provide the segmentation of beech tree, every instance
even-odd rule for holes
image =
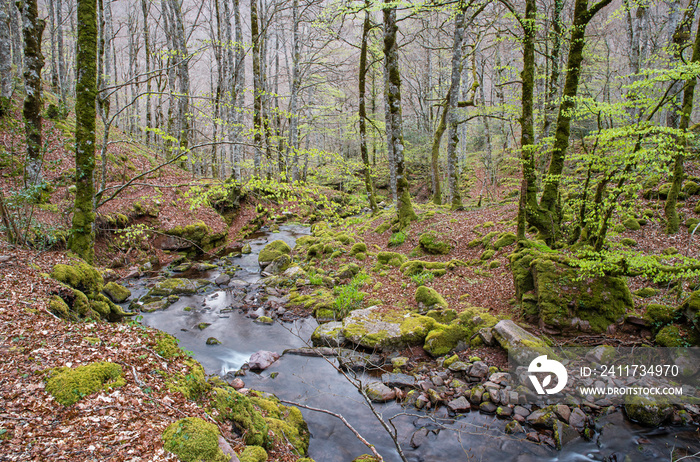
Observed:
[[[0,0],[0,117],[3,117],[10,104],[10,99],[12,95],[12,72],[11,70],[12,64],[11,41],[8,5],[4,0]]]
[[[77,6],[78,22],[77,48],[76,97],[75,111],[76,115],[76,174],[75,178],[76,192],[71,233],[67,247],[89,263],[93,263],[95,234],[94,227],[95,216],[93,175],[95,164],[95,132],[97,81],[96,83],[97,63],[96,59],[97,49],[97,6],[95,0],[78,0]]]

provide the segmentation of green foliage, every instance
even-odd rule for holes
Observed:
[[[428,283],[433,281],[435,276],[433,272],[424,270],[420,273],[410,277],[417,286],[422,286]]]
[[[28,246],[37,250],[46,250],[66,242],[67,231],[59,225],[41,223],[36,218],[37,208],[52,208],[54,213],[58,213],[58,208],[50,204],[44,205],[48,200],[52,189],[48,182],[44,181],[34,185],[30,185],[26,187],[12,191],[2,201],[5,210],[0,212],[3,218],[0,222],[0,232],[4,232],[11,243]]]
[[[141,250],[143,244],[147,242],[149,237],[153,230],[153,228],[143,223],[135,224],[123,229],[115,230],[115,245],[121,250],[125,252],[129,251],[131,249]]]
[[[366,273],[360,272],[352,278],[352,280],[346,285],[337,286],[334,290],[335,300],[334,305],[334,309],[338,316],[338,318],[344,318],[349,312],[361,307],[366,294],[360,290],[370,278]]]
[[[389,240],[388,245],[391,247],[398,246],[405,242],[405,240],[407,236],[405,232],[404,231],[400,231],[393,234],[392,235]]]

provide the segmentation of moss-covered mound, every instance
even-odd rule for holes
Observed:
[[[444,299],[438,292],[431,288],[425,286],[421,286],[416,289],[415,295],[415,299],[417,303],[421,304],[426,307],[438,307],[447,308],[447,303]]]
[[[539,250],[531,242],[527,247],[509,257],[518,299],[525,316],[553,330],[605,332],[610,325],[619,322],[628,310],[633,308],[632,296],[623,278],[610,276],[592,277],[579,280],[579,271],[574,261],[561,253]]]
[[[240,453],[239,458],[239,462],[265,462],[269,456],[263,447],[257,446],[248,446]]]
[[[225,243],[226,235],[225,231],[215,233],[203,222],[199,221],[194,223],[183,226],[178,226],[164,231],[165,234],[181,238],[178,243],[178,249],[185,250],[193,248],[197,252],[203,251],[205,252],[213,249]]]
[[[75,320],[83,318],[105,319],[111,321],[116,321],[129,314],[124,312],[119,306],[102,293],[105,288],[103,278],[97,269],[82,261],[73,265],[57,264],[53,269],[50,276],[68,286],[70,290],[52,298],[49,304],[49,309],[56,315],[65,319]]]
[[[114,303],[121,303],[127,300],[131,295],[131,291],[125,287],[118,284],[114,282],[110,282],[105,285],[103,289],[103,293],[109,297]]]
[[[436,232],[430,231],[421,235],[419,239],[419,243],[421,248],[426,252],[430,254],[444,255],[449,253],[451,249],[451,245],[449,243],[439,240]]]
[[[122,374],[122,369],[120,365],[109,362],[97,362],[71,369],[66,367],[54,369],[46,384],[46,391],[50,394],[60,403],[66,406],[72,405],[82,398],[95,392],[121,386],[125,384]]]
[[[265,266],[276,259],[278,257],[282,255],[287,255],[287,256],[291,254],[291,249],[289,245],[285,242],[281,240],[276,240],[266,245],[260,253],[258,257],[258,261],[261,267]]]
[[[189,417],[177,421],[169,425],[165,430],[162,437],[165,449],[174,454],[183,462],[228,462],[231,458],[231,454],[227,455],[221,450],[218,443],[220,435],[217,426],[202,419],[193,417]]]

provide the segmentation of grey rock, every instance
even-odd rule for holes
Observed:
[[[223,273],[217,277],[214,282],[218,285],[222,286],[224,285],[228,285],[231,280],[230,276],[224,273]]]
[[[497,407],[494,403],[490,402],[481,402],[479,406],[479,410],[482,412],[490,414],[496,413]]]
[[[491,346],[495,344],[495,339],[491,328],[483,328],[478,331],[478,334],[481,339],[484,343],[485,344]]]
[[[449,401],[447,405],[451,410],[457,413],[470,411],[471,406],[467,399],[463,396],[459,397],[459,398]]]
[[[467,373],[470,377],[485,378],[488,373],[489,369],[488,365],[481,361],[477,361],[472,364]]]
[[[355,310],[350,313],[343,321],[344,333],[345,338],[354,344],[373,349],[382,350],[389,350],[406,345],[402,338],[402,334],[399,321],[388,321],[381,315],[380,310],[376,305],[368,308]]]
[[[261,350],[252,354],[248,362],[250,370],[256,370],[261,371],[266,369],[272,365],[280,356],[278,353],[264,350]]]
[[[627,416],[632,420],[649,427],[655,427],[660,425],[670,418],[673,413],[673,406],[660,399],[656,399],[644,396],[631,396],[626,398],[624,405]]]
[[[427,437],[429,430],[425,428],[422,428],[413,433],[411,437],[410,444],[414,449],[418,448],[427,441]]]
[[[386,373],[381,376],[382,383],[390,387],[416,387],[416,380],[414,376],[406,374],[400,373]]]
[[[460,372],[465,371],[469,369],[470,365],[464,362],[460,361],[456,361],[450,365],[449,369],[454,372]]]
[[[374,402],[386,402],[395,399],[396,394],[393,389],[388,387],[380,382],[376,382],[366,385],[365,392],[370,400]]]
[[[571,442],[580,438],[578,431],[573,428],[565,423],[558,421],[555,425],[554,432],[554,436],[556,447],[561,450],[565,445]]]
[[[339,347],[346,342],[343,333],[343,326],[342,322],[329,322],[320,325],[317,327],[311,337],[312,342],[314,346],[320,346]]]
[[[535,357],[546,354],[552,357],[556,357],[551,349],[539,338],[517,325],[511,320],[502,320],[495,325],[492,330],[493,334],[497,341],[519,365],[528,365]]]
[[[571,413],[568,421],[571,426],[575,429],[580,432],[584,431],[587,418],[585,413],[579,408],[575,408]]]

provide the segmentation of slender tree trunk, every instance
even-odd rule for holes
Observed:
[[[299,115],[298,106],[298,94],[301,83],[299,66],[301,45],[299,35],[299,9],[298,0],[293,0],[292,13],[292,79],[290,95],[289,142],[288,150],[292,155],[292,179],[296,182],[299,178],[298,128],[298,119]]]
[[[96,4],[95,0],[78,0],[77,71],[76,94],[76,194],[71,235],[67,246],[91,265],[94,258],[94,222],[95,218],[93,174],[95,163],[95,124],[96,110],[95,106],[96,90],[96,53],[97,45]]]
[[[548,80],[548,87],[545,96],[545,104],[544,119],[542,131],[542,137],[546,137],[550,136],[551,124],[556,106],[556,98],[558,93],[560,76],[560,66],[559,59],[561,51],[561,42],[562,26],[561,15],[564,4],[564,0],[555,0],[552,13],[550,39],[552,43],[552,47],[549,58],[550,72]]]
[[[601,0],[588,9],[588,0],[576,0],[575,5],[569,52],[567,63],[567,72],[557,120],[555,139],[543,194],[540,203],[539,218],[535,225],[547,240],[551,242],[558,236],[561,217],[557,205],[559,197],[559,185],[567,150],[569,145],[570,125],[578,89],[586,37],[585,38],[586,27],[595,14],[613,0]]]
[[[432,200],[435,205],[442,205],[442,194],[440,181],[439,162],[439,157],[441,141],[443,135],[447,127],[448,101],[447,96],[441,106],[442,110],[441,115],[433,137],[431,152],[431,175],[433,196]]]
[[[404,162],[405,148],[403,132],[401,109],[401,82],[398,59],[396,8],[392,6],[391,0],[385,0],[385,6],[383,10],[384,24],[384,38],[385,72],[387,76],[387,93],[386,98],[389,113],[388,140],[392,150],[396,168],[396,192],[398,201],[397,208],[399,224],[400,229],[406,228],[413,220],[417,219],[411,202],[408,181],[406,177]]]
[[[540,217],[537,211],[537,190],[534,160],[534,133],[533,100],[535,69],[535,39],[536,29],[535,20],[537,11],[535,0],[526,0],[525,15],[522,21],[523,33],[523,69],[521,73],[522,88],[521,101],[521,115],[520,119],[521,131],[521,157],[523,177],[521,185],[520,199],[517,220],[517,237],[518,241],[525,239],[528,221],[531,225],[535,219]]]
[[[151,71],[151,50],[149,24],[150,1],[145,0],[141,0],[141,6],[143,17],[142,32],[144,39],[145,71],[147,76],[146,85],[146,93],[145,98],[146,112],[145,116],[146,122],[146,126],[145,141],[148,146],[151,142],[153,136],[151,130],[153,127],[152,117],[151,98],[152,87],[150,71]]]
[[[367,199],[370,207],[373,212],[377,212],[377,207],[372,180],[368,154],[366,121],[367,117],[366,110],[366,78],[368,70],[367,58],[368,48],[368,40],[371,29],[369,6],[369,1],[365,0],[365,16],[362,35],[359,68],[359,124],[360,148],[363,165],[363,174]]]
[[[459,98],[461,77],[463,67],[462,63],[463,59],[465,24],[465,13],[464,8],[460,7],[455,16],[455,27],[452,56],[450,86],[447,97],[447,104],[445,107],[447,114],[448,136],[447,143],[447,158],[448,182],[451,201],[451,209],[455,210],[462,207],[459,178],[460,175],[456,149],[459,141],[458,133],[459,117],[457,111],[457,107]]]
[[[44,57],[41,50],[42,35],[46,22],[38,18],[37,0],[25,0],[22,5],[23,33],[25,46],[24,53],[24,80],[26,93],[23,110],[27,148],[27,160],[25,170],[26,175],[25,182],[29,185],[37,185],[41,180],[42,120],[41,112],[43,107],[42,96],[41,74],[44,63]]]
[[[56,20],[55,15],[54,0],[48,0],[47,3],[48,8],[49,26],[51,57],[50,63],[51,65],[51,86],[52,92],[57,93],[59,84],[58,73],[56,58]]]
[[[693,103],[697,77],[694,76],[686,80],[683,93],[683,102],[681,112],[681,116],[678,128],[682,134],[679,138],[674,157],[674,161],[671,186],[664,208],[665,216],[667,221],[666,232],[669,234],[674,234],[678,232],[680,227],[680,222],[676,208],[678,197],[684,177],[684,160],[687,147],[687,141],[685,133],[688,129],[693,107]],[[696,33],[691,62],[696,64],[700,59],[700,22]]]
[[[190,123],[189,105],[190,91],[189,63],[185,32],[182,17],[181,4],[179,0],[168,0],[171,10],[171,30],[173,33],[173,40],[177,51],[178,69],[178,105],[177,103],[178,133],[179,147],[181,152],[188,149],[191,128]]]
[[[66,72],[66,66],[64,54],[63,27],[63,5],[62,0],[56,0],[56,29],[57,49],[58,71],[61,115],[67,115],[67,90],[68,84]]]
[[[239,0],[233,0],[233,7],[235,34],[235,65],[233,82],[234,88],[231,110],[233,113],[234,124],[233,135],[235,143],[241,142],[241,136],[244,113],[242,109],[244,105],[245,69],[245,51],[243,43],[243,38]],[[240,163],[243,159],[244,151],[241,145],[235,144],[233,148],[233,164],[232,172],[237,180],[241,178]]]
[[[12,59],[13,63],[16,67],[18,75],[22,72],[23,60],[22,28],[20,18],[21,20],[21,8],[13,8],[13,0],[2,0],[7,2],[7,12],[9,16],[12,48]]]
[[[5,0],[0,0],[0,117],[3,117],[10,106],[10,101],[12,94],[12,51],[10,30],[9,5]]]
[[[250,0],[252,54],[254,87],[253,92],[254,103],[253,118],[254,144],[255,153],[254,156],[254,174],[261,177],[261,160],[262,154],[263,126],[262,119],[263,113],[262,102],[263,91],[262,84],[260,44],[260,38],[258,18],[257,0]]]

